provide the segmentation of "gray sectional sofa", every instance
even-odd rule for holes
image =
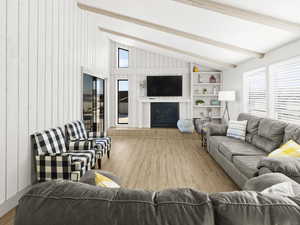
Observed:
[[[300,126],[289,124],[276,120],[265,118],[261,118],[243,113],[238,116],[238,121],[245,120],[249,121],[247,122],[246,141],[239,140],[226,136],[227,129],[226,125],[210,124],[208,126],[208,151],[211,155],[234,181],[235,181],[238,186],[242,188],[247,180],[260,174],[275,172],[283,173],[294,180],[300,183],[300,159],[284,158],[267,158],[266,156],[271,152],[290,140],[293,140],[300,143]]]
[[[17,211],[15,225],[137,225],[257,225],[295,225],[299,224],[300,218],[300,200],[298,196],[291,197],[281,196],[274,194],[266,194],[255,190],[263,190],[271,185],[286,181],[291,182],[293,191],[296,195],[300,195],[300,185],[281,174],[271,173],[255,178],[248,181],[245,188],[252,191],[242,191],[218,193],[209,194],[190,189],[171,189],[158,192],[139,190],[131,190],[122,188],[116,189],[98,187],[96,186],[68,181],[52,181],[38,184],[32,187],[32,189],[21,198]]]

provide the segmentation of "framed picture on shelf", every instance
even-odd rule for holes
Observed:
[[[220,101],[218,100],[214,100],[216,99],[212,100],[211,100],[210,104],[213,106],[219,106],[220,105]]]

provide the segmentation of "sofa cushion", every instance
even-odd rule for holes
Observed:
[[[249,114],[244,113],[240,113],[242,114],[239,114],[238,119],[240,121],[248,120],[246,121],[248,121],[247,126],[247,133],[256,134],[257,134],[259,125],[259,123],[262,118],[257,117]]]
[[[211,136],[226,136],[228,127],[227,125],[222,124],[208,123],[207,126],[208,135]]]
[[[119,185],[121,185],[121,183],[120,178],[109,172],[101,170],[89,170],[80,178],[80,182],[92,185],[96,185],[95,180],[95,173],[99,173],[109,178],[115,182]]]
[[[258,148],[263,150],[268,153],[269,153],[278,148],[281,144],[282,143],[278,143],[264,137],[258,135],[254,135],[254,137],[252,139],[252,144]]]
[[[300,143],[300,126],[292,124],[288,124],[290,125],[286,126],[285,131],[283,142],[285,143],[290,140],[292,140],[298,143],[299,145]]]
[[[278,144],[278,146],[282,143],[284,134],[285,126],[286,128],[287,124],[283,122],[276,120],[265,118],[260,121],[258,132],[258,135],[262,137],[266,138],[273,141],[274,143]]]
[[[269,194],[265,194],[249,191],[240,191],[238,192],[228,192],[211,194],[210,196],[214,207],[216,224],[229,225],[292,225],[299,224],[300,210],[299,203],[297,199]]]
[[[268,174],[264,174],[257,177],[254,177],[248,180],[243,188],[243,190],[255,191],[260,192],[267,188],[279,183],[286,182],[290,182],[292,183],[294,187],[294,191],[296,194],[300,194],[300,185],[296,182],[285,175],[281,173],[266,173]]]
[[[213,148],[217,150],[218,149],[220,144],[227,141],[231,140],[235,140],[235,139],[227,137],[228,136],[209,136],[208,140],[208,144],[210,147],[208,148]],[[237,139],[236,141],[238,141]]]
[[[246,119],[245,121],[237,121],[231,120],[228,123],[227,137],[231,137],[242,140],[244,141],[245,139],[246,133],[247,123]]]
[[[258,163],[264,156],[262,155],[258,156],[233,156],[233,160],[232,158],[233,163],[243,174],[249,178],[251,178],[255,176],[255,175],[258,171],[257,167]]]
[[[142,190],[116,189],[98,187],[86,184],[63,181],[39,183],[32,187],[30,191],[23,196],[19,202],[16,218],[15,225],[38,225],[42,224],[49,225],[68,225],[99,224],[103,225],[122,224],[139,225],[137,224],[152,225],[158,225],[165,224],[180,225],[184,224],[193,225],[203,224],[208,225],[214,225],[214,214],[213,207],[208,194],[190,189],[182,189],[166,190],[159,192],[154,192]]]
[[[235,156],[252,156],[259,155],[266,156],[266,153],[263,151],[248,143],[231,138],[227,140],[224,140],[219,146],[219,152],[225,156],[228,160],[232,161],[232,157]]]

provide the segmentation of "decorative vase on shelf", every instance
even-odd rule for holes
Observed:
[[[212,75],[211,75],[209,79],[209,82],[212,83],[216,83],[216,77]]]
[[[198,66],[194,66],[193,68],[193,72],[200,72],[199,67]]]

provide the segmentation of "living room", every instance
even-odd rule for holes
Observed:
[[[121,1],[89,0],[0,0],[0,221],[1,225],[119,224],[211,224],[238,225],[243,224],[290,225],[299,224],[300,218],[300,53],[300,31],[299,2],[283,0],[278,1],[260,0],[241,2],[230,0],[131,0]]]

